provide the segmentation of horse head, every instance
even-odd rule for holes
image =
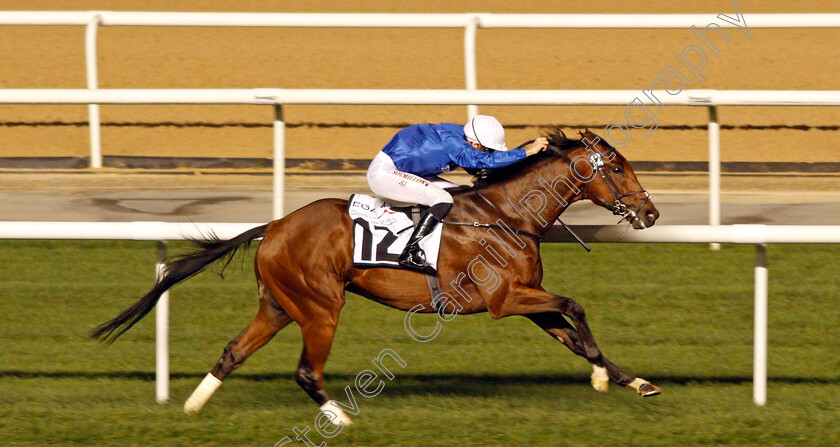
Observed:
[[[548,136],[551,149],[566,159],[575,178],[584,184],[579,199],[588,199],[594,203],[607,209],[631,223],[634,229],[643,229],[654,225],[660,214],[650,199],[648,192],[641,186],[630,163],[613,147],[588,129],[580,133],[581,140],[568,139],[561,130],[556,129]]]

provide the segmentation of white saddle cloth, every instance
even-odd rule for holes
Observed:
[[[349,215],[354,222],[354,236],[353,261],[355,265],[367,267],[378,266],[399,267],[398,258],[406,245],[414,227],[412,219],[405,212],[394,210],[392,205],[381,199],[359,194],[353,194],[350,199],[348,210]],[[432,233],[421,240],[420,245],[426,256],[426,263],[436,270],[437,260],[439,252],[443,224],[438,224]]]

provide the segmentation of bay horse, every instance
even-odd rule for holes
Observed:
[[[150,292],[118,316],[95,329],[92,337],[112,342],[151,311],[164,291],[224,258],[228,263],[238,249],[261,237],[254,259],[259,295],[259,311],[251,323],[224,348],[221,358],[185,403],[185,412],[198,412],[228,375],[292,321],[302,330],[303,348],[295,379],[336,425],[352,423],[349,417],[331,400],[324,387],[324,371],[347,290],[402,311],[449,315],[488,312],[493,319],[514,315],[525,316],[576,354],[592,364],[591,385],[598,391],[607,392],[610,379],[645,396],[658,395],[662,390],[645,380],[629,374],[608,360],[596,344],[581,305],[574,299],[553,294],[540,287],[543,276],[540,242],[553,223],[570,204],[585,198],[614,212],[639,230],[653,225],[660,215],[626,159],[614,148],[586,129],[579,139],[569,139],[558,127],[547,133],[549,149],[510,166],[484,174],[473,187],[462,187],[452,191],[454,206],[443,227],[438,265],[441,292],[433,300],[424,273],[404,269],[355,267],[352,260],[354,223],[347,213],[348,200],[326,199],[313,202],[284,217],[247,231],[225,242],[214,236],[198,242],[196,251],[166,260],[164,273]]]

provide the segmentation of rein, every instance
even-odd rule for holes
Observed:
[[[503,227],[499,225],[489,223],[475,222],[470,223],[468,222],[452,222],[444,220],[442,223],[447,225],[462,226],[466,226],[482,228],[491,228],[500,230],[505,231],[511,231],[511,229]],[[521,230],[517,228],[512,230],[514,234],[521,235],[529,237],[540,243],[543,237],[532,233]]]
[[[499,229],[505,231],[509,231],[509,228],[504,228],[498,225],[478,222],[469,223],[463,222],[455,222],[443,221],[442,223],[451,225],[462,226],[468,226]],[[570,233],[575,239],[587,252],[591,252],[591,248],[569,227],[558,217],[556,219],[566,231]],[[539,244],[545,236],[539,236],[535,234],[521,230],[517,227],[514,231],[515,234],[534,238]],[[477,190],[475,191],[478,195],[501,215],[503,215],[500,209],[497,207]],[[509,202],[513,205],[505,186],[504,190]],[[518,214],[525,219],[525,217],[517,211]]]
[[[442,221],[445,224],[460,226],[468,226],[499,229],[505,231],[509,230],[498,225],[486,223],[476,222],[469,223],[465,222],[456,222]],[[590,253],[591,250],[580,237],[571,230],[558,216],[556,220]],[[501,183],[506,198],[516,213],[524,220],[528,220],[518,209],[510,197],[505,183]],[[527,236],[536,240],[539,244],[544,237],[528,232],[521,230],[517,227],[513,230],[515,234]],[[494,203],[481,194],[476,188],[473,192],[483,200],[502,216],[505,215]],[[549,148],[559,153],[558,149],[550,145]]]
[[[444,224],[459,226],[469,226],[483,228],[492,228],[504,231],[510,231],[510,228],[505,228],[499,225],[479,222],[451,222],[445,220],[441,222]],[[512,231],[518,235],[523,235],[534,239],[539,243],[544,237],[526,231],[520,230],[518,226]],[[495,204],[480,193],[478,189],[472,191],[476,194],[502,216],[506,216]],[[505,195],[512,206],[513,203],[509,196],[506,188],[503,183]],[[514,209],[521,218],[528,220],[518,211],[514,205]]]

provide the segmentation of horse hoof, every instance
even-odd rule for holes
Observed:
[[[187,414],[194,414],[198,413],[221,384],[222,382],[210,373],[209,372],[192,394],[187,400],[184,405],[184,412]]]
[[[333,399],[324,404],[320,407],[321,411],[327,416],[332,424],[337,425],[345,425],[343,426],[351,425],[353,422],[345,412],[340,408],[335,405]]]
[[[640,378],[637,378],[626,386],[636,389],[638,394],[643,397],[649,397],[657,395],[661,393],[661,389],[652,384],[645,380]]]
[[[594,378],[591,378],[591,383],[594,389],[599,392],[604,394],[608,393],[609,389],[609,380],[598,380]]]
[[[593,372],[591,375],[591,383],[594,389],[601,393],[607,393],[609,388],[609,377],[606,368],[593,365]]]
[[[651,397],[660,394],[662,390],[658,387],[649,383],[644,383],[639,387],[637,391],[640,396],[645,397]]]

